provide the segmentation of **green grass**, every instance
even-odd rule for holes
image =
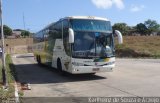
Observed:
[[[15,89],[14,91],[14,86],[15,76],[14,78],[15,74],[15,68],[12,63],[11,56],[10,55],[6,55],[6,71],[8,86],[8,90],[4,90],[2,87],[2,72],[1,74],[2,69],[2,65],[0,65],[1,69],[0,68],[1,72],[0,70],[0,78],[1,76],[0,80],[1,82],[0,89],[0,98],[13,98],[14,97],[14,93]],[[2,64],[1,62],[0,64]]]
[[[119,57],[127,57],[142,58],[140,57],[147,58],[160,58],[160,36],[124,36],[123,39],[124,39],[124,43],[122,45],[118,45],[116,40],[116,55]]]

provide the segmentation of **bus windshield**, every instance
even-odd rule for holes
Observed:
[[[99,31],[103,32],[101,31],[108,32],[108,31],[111,32],[112,31],[112,27],[110,21],[96,20],[92,20],[78,19],[72,19],[71,22],[71,26],[74,31]]]
[[[73,45],[73,52],[72,50],[73,57],[78,58],[96,58],[94,57],[103,58],[112,57],[114,56],[114,52],[113,37],[111,33],[94,32],[77,31],[75,31],[75,41]]]
[[[72,19],[71,22],[71,26],[74,31],[75,37],[75,41],[73,45],[72,52],[73,57],[80,58],[88,58],[99,57],[104,58],[114,56],[114,46],[113,41],[112,28],[110,22],[110,21],[97,20],[93,20],[77,19]]]

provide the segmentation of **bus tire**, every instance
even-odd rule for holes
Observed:
[[[91,75],[95,75],[97,73],[88,73]]]
[[[41,58],[39,54],[38,56],[38,60],[37,61],[39,65],[43,64],[41,62]]]
[[[57,61],[57,68],[60,75],[65,75],[65,71],[62,70],[62,66],[61,61],[59,58]]]

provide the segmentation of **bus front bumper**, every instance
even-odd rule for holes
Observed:
[[[91,73],[104,72],[112,72],[114,67],[115,67],[115,64],[111,64],[113,65],[101,66],[75,66],[71,67],[73,68],[71,72],[73,74],[80,74]]]

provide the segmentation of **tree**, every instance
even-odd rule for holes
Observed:
[[[30,36],[30,32],[25,30],[22,30],[21,32],[21,36],[24,37],[29,37]]]
[[[160,26],[157,22],[157,21],[149,19],[148,20],[144,22],[144,24],[147,28],[147,30],[148,28],[147,33],[150,34],[154,32],[158,32],[160,27]]]
[[[145,24],[141,23],[140,23],[138,24],[137,24],[135,28],[136,28],[136,31],[142,35],[146,35],[148,29],[147,28]]]
[[[115,23],[113,26],[113,30],[118,30],[124,35],[128,35],[129,33],[129,28],[130,30],[129,25],[128,27],[126,23]]]
[[[6,25],[3,26],[4,31],[4,35],[5,37],[13,35],[12,34],[12,29]],[[1,33],[1,29],[0,31]]]

